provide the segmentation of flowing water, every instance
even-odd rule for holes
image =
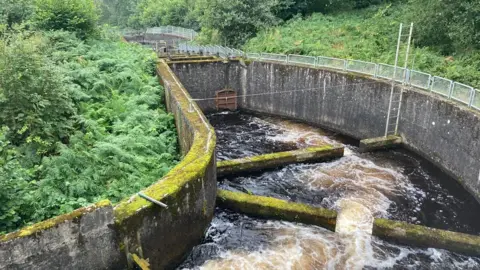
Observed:
[[[480,222],[474,217],[480,210],[478,203],[454,180],[444,174],[425,160],[405,150],[394,150],[369,153],[359,153],[354,142],[337,134],[285,119],[261,116],[242,112],[214,113],[208,116],[217,133],[217,159],[222,160],[328,144],[345,144],[345,157],[328,162],[311,164],[295,164],[276,169],[250,174],[219,178],[219,188],[279,198],[338,210],[336,233],[317,227],[285,222],[255,219],[219,209],[203,244],[196,247],[180,268],[207,269],[374,269],[380,268],[413,269],[480,269],[480,259],[463,256],[436,249],[418,249],[391,244],[370,236],[373,217],[381,217],[438,228],[474,234],[480,234]]]

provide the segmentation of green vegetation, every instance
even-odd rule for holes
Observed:
[[[480,0],[455,1],[451,0],[411,0],[407,1],[389,0],[267,0],[263,1],[191,0],[136,0],[127,5],[121,5],[126,0],[103,0],[105,6],[113,8],[123,6],[122,16],[129,17],[120,26],[125,27],[144,28],[163,25],[181,26],[201,31],[196,42],[203,44],[219,44],[238,48],[242,47],[249,51],[327,56],[393,64],[394,60],[399,23],[414,23],[414,46],[408,67],[475,86],[480,88]]]
[[[391,64],[394,62],[399,23],[408,22],[413,18],[415,23],[414,42],[415,46],[411,53],[408,67],[451,79],[480,88],[480,52],[477,47],[480,42],[472,40],[476,36],[468,32],[474,30],[470,27],[466,27],[467,31],[457,31],[458,27],[465,27],[463,24],[448,23],[449,28],[442,27],[450,17],[442,15],[441,19],[419,14],[428,8],[418,6],[425,2],[416,0],[409,5],[390,5],[376,6],[361,10],[341,12],[329,15],[317,13],[305,18],[295,18],[281,26],[262,31],[254,38],[248,41],[244,48],[249,51],[336,57]],[[430,30],[441,31],[452,39],[443,39],[429,42],[438,36],[437,33],[424,30],[427,25]],[[468,10],[467,14],[457,14],[456,17],[467,16],[474,11]],[[480,19],[476,19],[475,23],[480,27]],[[470,39],[464,38],[459,35],[468,35]],[[400,64],[404,64],[404,60],[400,58]],[[446,4],[442,9],[449,9]],[[423,21],[426,16],[430,20]],[[440,25],[436,29],[433,25]],[[447,51],[452,54],[443,54]],[[479,0],[476,8],[480,6]]]
[[[179,157],[173,117],[165,112],[162,88],[155,77],[156,55],[140,46],[121,42],[119,36],[108,37],[96,24],[98,12],[92,1],[66,1],[47,0],[35,2],[33,13],[23,21],[9,20],[13,24],[3,24],[0,42],[0,129],[0,226],[0,233],[11,231],[23,226],[49,218],[107,198],[116,203],[155,182],[163,176],[176,164]],[[7,13],[4,18],[20,18]]]
[[[98,10],[93,1],[89,0],[36,0],[36,6],[33,21],[39,30],[63,30],[77,33],[79,37],[84,38],[94,33],[96,29],[96,25],[98,18]]]

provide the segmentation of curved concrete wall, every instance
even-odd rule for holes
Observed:
[[[159,269],[172,268],[182,261],[187,252],[203,238],[205,232],[213,217],[217,187],[216,176],[215,147],[215,133],[199,109],[195,106],[190,110],[189,96],[170,69],[162,60],[158,65],[157,71],[166,90],[167,108],[174,114],[182,152],[186,154],[182,161],[160,181],[145,190],[145,194],[168,205],[168,209],[153,204],[137,196],[120,203],[115,209],[115,221],[120,233],[123,248],[126,253],[134,253],[148,260],[152,269]]]
[[[57,217],[0,237],[0,269],[124,269],[132,265],[130,254],[135,254],[149,261],[151,269],[162,269],[175,267],[191,249],[195,245],[201,240],[213,216],[216,194],[215,133],[198,107],[194,106],[190,113],[189,95],[165,63],[160,62],[157,71],[166,89],[167,107],[175,116],[181,151],[185,155],[182,161],[163,178],[143,191],[147,195],[168,205],[166,209],[146,201],[136,195],[118,204],[115,208],[107,201],[101,202],[93,206],[76,210],[71,213]]]
[[[363,75],[297,65],[288,65],[271,62],[249,62],[245,64],[237,61],[232,61],[227,64],[221,62],[187,63],[179,63],[171,64],[173,70],[191,92],[200,97],[213,97],[212,92],[225,81],[234,82],[229,84],[239,93],[239,107],[245,109],[298,119],[334,130],[358,139],[384,136],[391,85],[388,81],[379,80]],[[402,104],[399,132],[404,139],[405,146],[413,150],[436,164],[463,184],[476,198],[480,201],[480,115],[463,106],[428,92],[406,87]],[[227,70],[224,65],[231,65]]]

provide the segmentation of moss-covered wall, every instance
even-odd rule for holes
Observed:
[[[26,227],[16,232],[9,234],[0,237],[0,269],[123,269],[126,265],[125,255],[121,253],[117,243],[117,235],[113,227],[113,208],[109,201],[103,201],[91,206],[79,209],[67,214]]]
[[[167,209],[153,204],[137,196],[124,201],[115,207],[115,222],[119,230],[123,248],[125,252],[137,254],[142,257],[148,259],[152,269],[161,269],[175,267],[192,247],[201,240],[213,216],[216,192],[215,133],[196,104],[190,103],[188,94],[182,85],[163,59],[158,65],[157,72],[166,90],[168,108],[175,116],[181,149],[185,156],[183,160],[160,181],[145,190],[145,194],[168,205]]]
[[[219,206],[242,213],[262,218],[269,218],[297,222],[320,226],[335,231],[337,212],[330,210],[299,203],[295,203],[270,197],[258,196],[243,193],[224,190],[219,190],[217,199]],[[395,221],[377,218],[373,222],[373,235],[383,239],[417,247],[438,248],[469,255],[480,256],[480,236],[442,230]]]
[[[273,153],[264,155],[255,156],[232,160],[220,161],[217,165],[217,174],[219,177],[231,174],[235,174],[249,172],[258,171],[266,169],[273,168],[295,163],[315,162],[342,157],[344,153],[344,146],[339,146],[327,145],[320,147],[310,147],[293,151]]]

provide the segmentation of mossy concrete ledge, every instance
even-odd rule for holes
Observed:
[[[386,137],[385,136],[381,137],[365,139],[360,141],[360,145],[359,150],[362,152],[366,152],[385,149],[391,148],[399,146],[402,142],[402,138],[398,136],[391,135]]]
[[[395,221],[383,219],[375,219],[373,229],[373,234],[376,236],[386,240],[390,240],[402,244],[420,247],[438,248],[468,255],[480,256],[480,236],[466,234],[432,228]]]
[[[250,215],[263,218],[268,218],[288,221],[320,226],[328,229],[334,232],[336,221],[337,213],[334,211],[322,208],[315,207],[303,204],[290,202],[283,200],[269,197],[250,195],[245,193],[228,191],[226,190],[218,190],[217,195],[217,203],[220,207]]]
[[[0,269],[123,269],[127,262],[117,245],[117,235],[113,227],[113,207],[109,201],[105,200],[88,207],[81,208],[74,211],[24,228],[18,231],[0,237]]]
[[[218,162],[217,167],[217,173],[218,177],[227,175],[248,172],[257,171],[265,169],[273,168],[295,163],[314,162],[342,157],[344,153],[344,146],[335,145],[337,146],[327,145],[327,146],[307,148],[293,151],[275,153],[250,157],[232,160],[222,161]]]
[[[163,178],[142,192],[148,196],[167,205],[168,209],[154,204],[138,196],[123,201],[115,207],[115,223],[120,233],[121,247],[125,254],[136,254],[149,262],[152,269],[167,269],[174,268],[180,263],[191,248],[200,242],[213,217],[216,195],[215,133],[195,103],[191,103],[189,94],[170,69],[165,60],[160,60],[157,66],[157,74],[165,89],[167,108],[175,117],[181,151],[185,156],[182,161]]]
[[[217,195],[217,204],[221,207],[256,217],[282,220],[320,226],[335,232],[337,213],[331,210],[283,200],[269,197],[257,196],[239,192],[235,192],[224,190],[218,190]],[[415,225],[409,223],[376,218],[373,225],[373,235],[388,241],[392,241],[401,244],[425,248],[436,248],[448,250],[453,252],[476,256],[480,256],[480,236],[472,235]]]

